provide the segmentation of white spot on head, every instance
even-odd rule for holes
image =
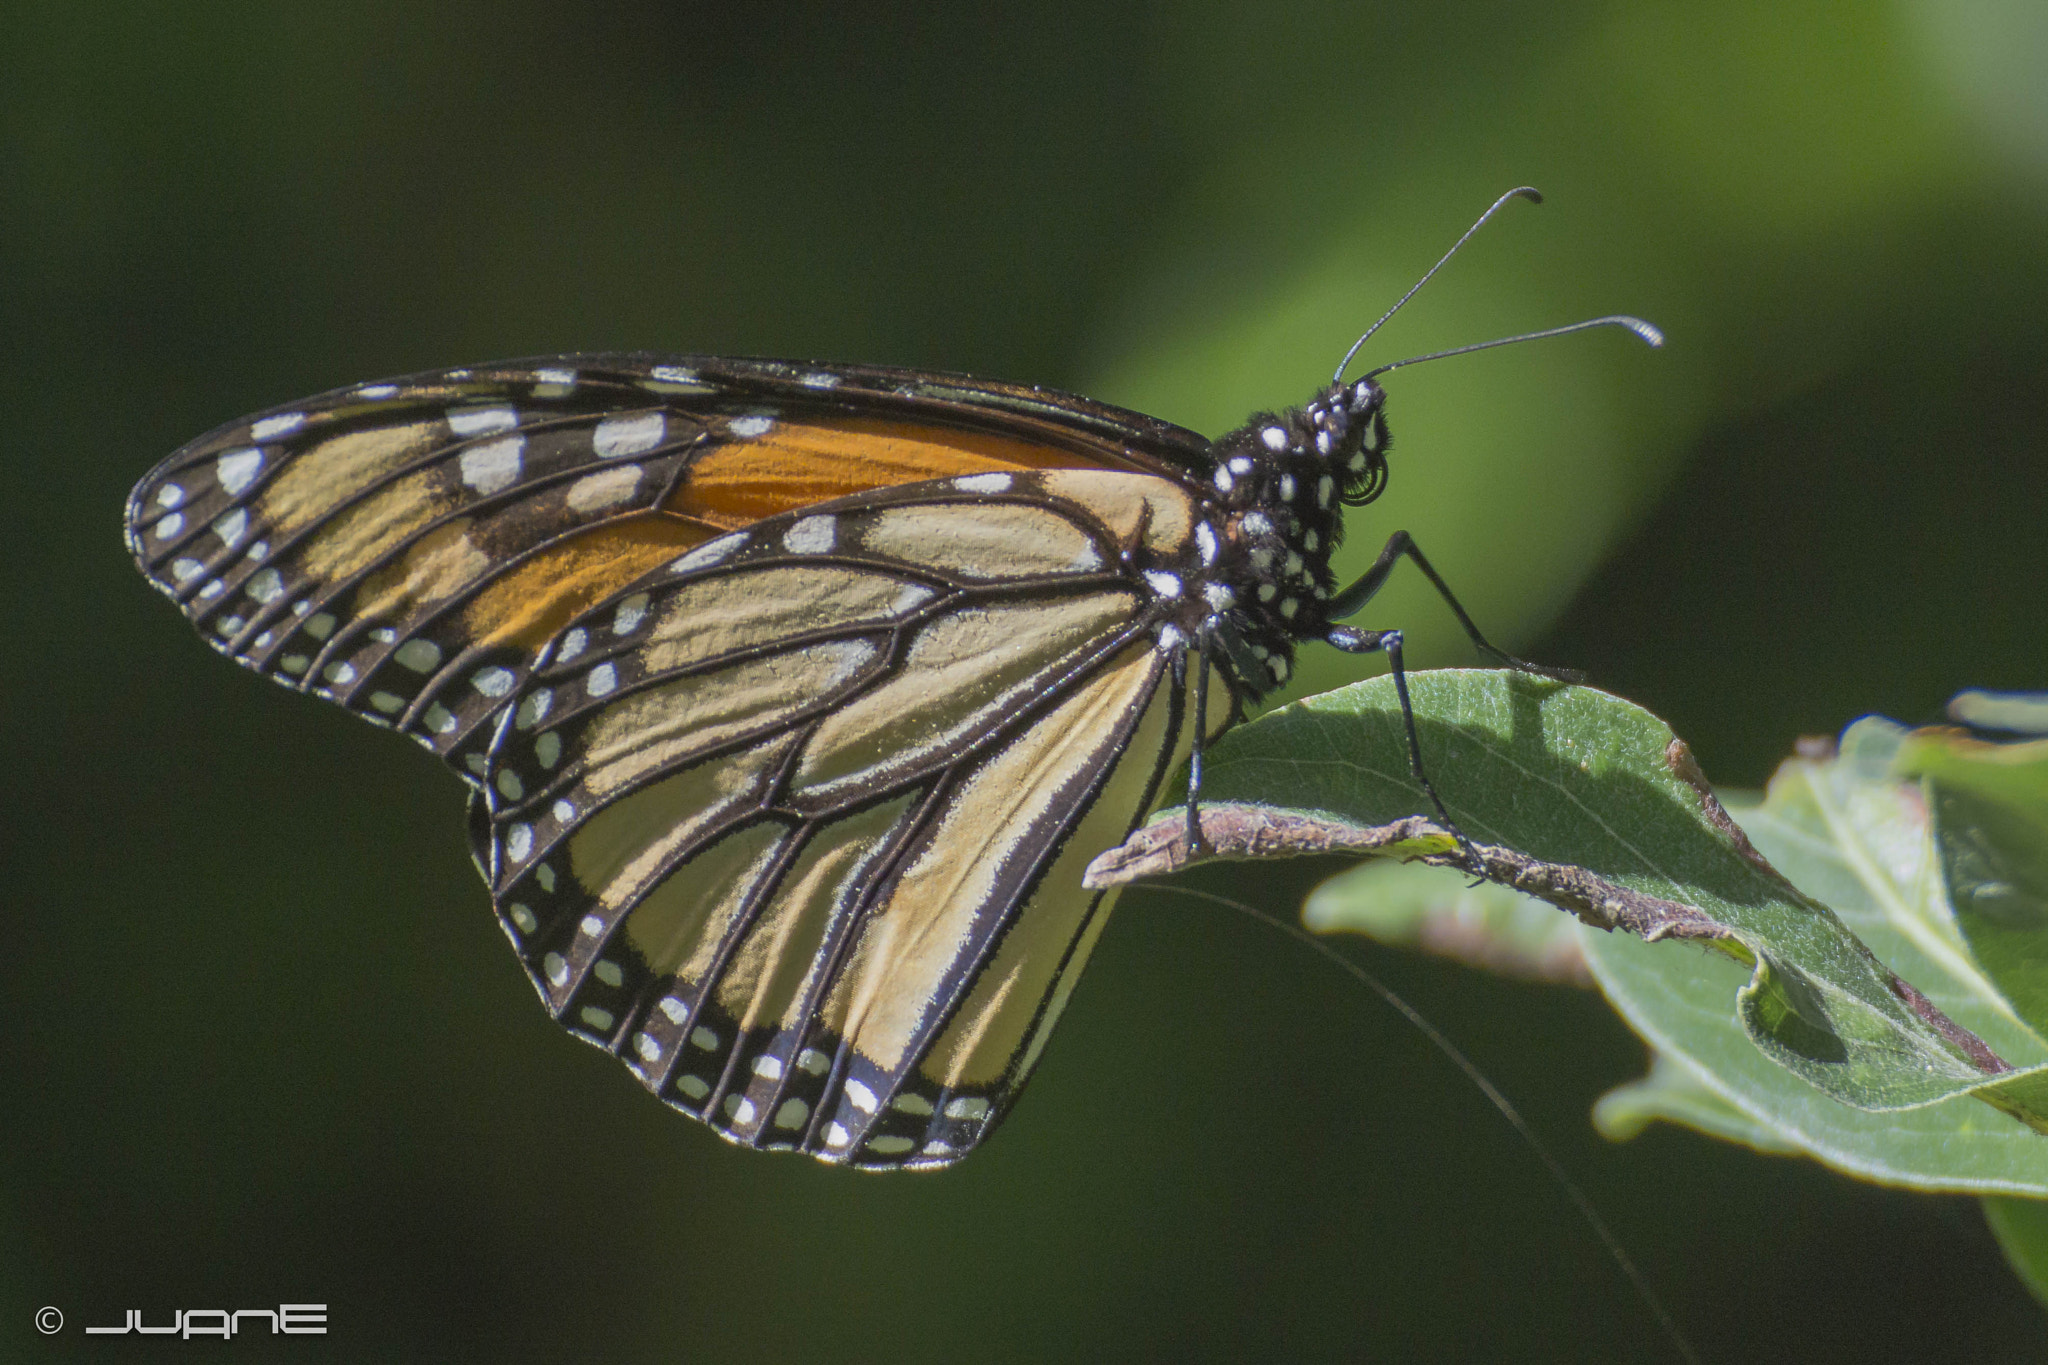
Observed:
[[[430,705],[424,715],[425,724],[433,733],[445,735],[451,733],[457,728],[458,718],[443,705],[437,702]]]
[[[495,783],[498,792],[508,801],[520,801],[524,795],[523,783],[515,772],[508,769],[499,771]],[[375,696],[371,700],[375,705]]]
[[[743,438],[755,438],[766,434],[773,426],[774,420],[771,416],[764,414],[750,414],[730,420],[727,424],[727,429],[732,435]]]
[[[493,665],[478,671],[471,679],[472,685],[479,694],[492,698],[501,698],[508,695],[515,685],[516,677],[509,669]]]
[[[827,553],[833,549],[836,541],[836,520],[829,515],[807,516],[794,523],[783,535],[783,544],[791,553],[806,554]]]
[[[844,1085],[845,1094],[854,1107],[865,1113],[873,1114],[877,1107],[877,1099],[873,1091],[863,1082],[856,1080],[848,1080]]]
[[[514,408],[501,404],[481,407],[456,408],[448,410],[446,417],[451,430],[458,436],[467,438],[513,429],[519,424]]]
[[[784,1129],[796,1129],[802,1126],[809,1116],[809,1106],[803,1099],[791,1097],[778,1107],[774,1121],[776,1127]]]
[[[1261,430],[1260,436],[1262,443],[1271,451],[1278,452],[1286,450],[1288,445],[1288,434],[1284,428],[1277,426],[1269,426]]]
[[[883,1135],[871,1139],[867,1144],[868,1150],[883,1155],[896,1155],[909,1151],[916,1145],[914,1141],[907,1137],[892,1135]]]
[[[160,517],[154,528],[154,536],[161,540],[172,538],[181,532],[186,524],[183,513],[173,512]]]
[[[510,827],[505,838],[505,846],[508,856],[514,861],[523,861],[531,854],[533,845],[533,830],[529,824],[519,823]],[[481,758],[480,754],[472,756]]]
[[[531,934],[538,928],[538,920],[529,907],[522,903],[511,903],[507,909],[508,917],[522,933]]]
[[[849,1141],[851,1134],[843,1125],[837,1122],[830,1122],[825,1129],[826,1144],[830,1147],[845,1147]]]
[[[158,489],[156,500],[159,505],[167,509],[178,507],[184,500],[184,491],[181,486],[175,483],[166,483]]]
[[[709,1094],[711,1087],[707,1081],[697,1075],[684,1075],[677,1078],[675,1088],[690,1099],[700,1101]]]
[[[379,690],[370,694],[369,703],[375,709],[386,714],[396,714],[404,708],[405,699],[397,694]]]
[[[984,1097],[964,1096],[951,1100],[945,1107],[944,1114],[949,1118],[957,1119],[978,1120],[986,1117],[990,1111],[989,1102]]]
[[[251,436],[254,440],[263,441],[291,433],[303,425],[307,415],[301,411],[264,418],[252,424]]]
[[[440,647],[431,640],[415,638],[407,641],[398,647],[393,656],[397,663],[410,670],[422,674],[430,672],[440,664],[442,653]]]
[[[562,639],[562,644],[556,653],[554,662],[561,663],[572,661],[580,655],[586,647],[588,638],[586,629],[579,627],[567,632]]]
[[[644,472],[641,465],[627,464],[590,475],[571,485],[564,498],[571,510],[588,513],[624,503],[634,496]]]
[[[751,1064],[751,1070],[756,1075],[771,1081],[780,1079],[783,1073],[783,1065],[780,1059],[772,1055],[763,1054],[754,1058]]]
[[[515,717],[515,726],[520,729],[530,729],[546,716],[551,708],[553,694],[552,689],[543,687],[532,691],[523,698]]]
[[[720,1039],[714,1031],[707,1027],[701,1025],[692,1030],[690,1037],[691,1044],[701,1050],[714,1051],[720,1046]]]
[[[623,636],[631,633],[638,628],[644,617],[650,598],[647,593],[637,593],[622,601],[617,608],[612,627],[614,635]]]
[[[1254,468],[1254,462],[1249,456],[1239,456],[1229,460],[1228,467],[1233,474],[1242,476],[1252,473]]]
[[[238,497],[250,487],[261,470],[264,462],[263,451],[251,448],[225,453],[216,461],[216,477],[222,489],[230,495]]]
[[[1235,596],[1231,589],[1224,584],[1211,582],[1204,585],[1203,596],[1212,611],[1221,612],[1229,610],[1235,603]]]
[[[1219,491],[1226,494],[1230,493],[1234,485],[1232,475],[1227,467],[1220,467],[1215,471],[1214,482]]]
[[[734,533],[715,539],[697,547],[672,561],[668,567],[671,573],[681,574],[712,566],[728,558],[747,541],[746,533]]]
[[[559,760],[561,749],[561,741],[559,733],[551,730],[540,735],[536,740],[534,746],[535,758],[543,768],[551,770]]]
[[[1201,560],[1205,564],[1214,563],[1218,552],[1218,544],[1214,530],[1207,522],[1197,523],[1195,530],[1195,535]]]
[[[622,987],[624,980],[624,973],[621,964],[610,959],[600,959],[593,968],[593,973],[600,982],[608,987],[617,988]]]
[[[545,977],[550,983],[558,988],[566,984],[568,980],[568,968],[566,960],[560,953],[551,951],[545,955],[542,964]]]
[[[666,438],[666,415],[657,411],[630,416],[610,417],[600,422],[593,432],[593,447],[599,457],[608,459],[640,454],[655,448]]]
[[[998,494],[1009,490],[1013,485],[1014,479],[1009,473],[993,472],[959,477],[953,481],[954,487],[964,491],[986,494]]]
[[[525,437],[516,435],[485,443],[463,451],[458,460],[459,472],[463,484],[479,494],[487,496],[500,492],[516,483],[522,475]]]
[[[615,1024],[615,1017],[611,1011],[593,1005],[584,1007],[578,1012],[581,1021],[598,1032],[609,1032]]]
[[[212,524],[212,529],[225,547],[232,547],[239,542],[246,532],[248,525],[248,516],[245,509],[237,507],[217,518]]]
[[[594,697],[604,696],[612,692],[617,687],[617,676],[615,666],[608,662],[599,665],[590,670],[585,680],[585,689],[588,695]]]
[[[830,1058],[823,1052],[814,1048],[806,1048],[799,1053],[796,1059],[797,1067],[811,1075],[823,1075],[830,1067]]]
[[[259,603],[268,604],[283,596],[285,590],[281,574],[274,568],[264,568],[249,578],[243,587],[247,595]]]
[[[1157,570],[1147,570],[1143,575],[1147,583],[1158,596],[1164,598],[1178,598],[1182,591],[1181,579],[1173,573]]]
[[[673,1023],[681,1024],[688,1016],[688,1003],[679,997],[671,995],[663,998],[656,1007]]]

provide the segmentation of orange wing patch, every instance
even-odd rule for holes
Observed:
[[[985,472],[1122,467],[1113,457],[967,429],[908,423],[891,419],[847,417],[829,421],[776,421],[759,436],[718,446],[692,462],[685,484],[663,508],[731,531],[778,513],[878,488]],[[743,433],[747,418],[735,419],[734,431]]]

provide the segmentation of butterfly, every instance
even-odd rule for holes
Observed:
[[[1404,556],[1444,584],[1403,533],[1349,589],[1330,570],[1345,507],[1371,502],[1387,478],[1385,392],[1371,376],[1329,386],[1300,408],[1259,415],[1219,440],[1070,394],[925,370],[712,357],[596,353],[442,370],[338,390],[226,424],[173,454],[134,489],[125,526],[136,563],[223,655],[425,744],[469,782],[469,843],[505,932],[551,1014],[573,1033],[615,1055],[658,1097],[739,1143],[864,1168],[942,1168],[981,1143],[1018,1098],[1104,926],[1115,892],[1084,889],[1081,870],[1149,814],[1184,765],[1197,792],[1201,752],[1289,675],[1300,642],[1400,655],[1400,633],[1343,627]]]

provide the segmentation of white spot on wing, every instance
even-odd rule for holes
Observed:
[[[732,533],[705,543],[680,556],[669,564],[670,573],[681,574],[712,566],[730,557],[747,541],[746,533]]]
[[[355,389],[355,396],[363,399],[374,400],[387,399],[394,396],[398,393],[398,386],[394,384],[375,384]]]
[[[572,484],[565,495],[569,507],[580,512],[593,512],[626,502],[635,494],[644,472],[638,464],[627,464],[590,475]]]
[[[744,438],[755,438],[765,434],[773,427],[774,420],[771,416],[763,414],[750,414],[730,420],[727,424],[727,429],[732,435]]]
[[[212,524],[212,529],[225,547],[231,548],[239,542],[246,533],[248,524],[248,516],[245,509],[237,507],[217,518]]]
[[[987,494],[995,494],[1007,491],[1013,486],[1014,479],[1009,473],[992,472],[958,477],[953,482],[955,487],[963,491]]]
[[[1260,436],[1262,443],[1270,450],[1276,452],[1284,451],[1288,445],[1288,435],[1284,428],[1277,426],[1269,426],[1261,430]]]
[[[702,1100],[710,1091],[710,1084],[702,1078],[695,1075],[683,1075],[676,1080],[676,1089],[693,1100]]]
[[[1172,573],[1158,570],[1147,570],[1143,576],[1148,584],[1159,597],[1166,598],[1177,598],[1181,595],[1182,587],[1180,579]]]
[[[400,665],[412,671],[424,674],[436,668],[442,660],[442,651],[435,642],[415,637],[399,646],[393,656]]]
[[[515,435],[464,450],[458,459],[462,482],[477,493],[488,496],[513,485],[521,476],[525,437]]]
[[[509,694],[517,680],[510,670],[497,666],[490,666],[479,671],[472,678],[472,684],[477,691],[486,697],[501,698]]]
[[[268,604],[283,596],[285,591],[281,574],[274,568],[265,568],[250,577],[245,584],[244,589],[248,596],[260,603]]]
[[[619,604],[615,614],[612,630],[615,635],[622,636],[629,634],[638,628],[644,617],[649,600],[648,593],[636,593]]]
[[[688,1003],[677,996],[666,996],[659,1002],[657,1008],[673,1023],[681,1023],[688,1017]]]
[[[690,1037],[691,1044],[701,1050],[714,1051],[719,1047],[720,1040],[717,1034],[709,1028],[701,1025],[692,1030]]]
[[[172,512],[160,518],[154,528],[154,536],[161,540],[169,539],[177,535],[185,528],[185,516],[178,512]]]
[[[167,509],[177,507],[184,501],[184,491],[180,485],[173,483],[166,483],[159,488],[156,497],[157,504]]]
[[[826,1142],[829,1147],[839,1148],[846,1146],[850,1139],[851,1134],[847,1128],[838,1122],[832,1122],[827,1125],[825,1132]]]
[[[509,405],[492,405],[494,406],[450,409],[446,415],[451,430],[460,437],[472,437],[514,429],[518,423],[517,414]]]
[[[615,1023],[615,1016],[609,1011],[596,1006],[584,1006],[579,1012],[580,1020],[598,1032],[609,1032]]]
[[[617,677],[614,665],[608,662],[599,665],[590,670],[585,682],[586,693],[593,697],[605,696],[615,690],[617,683]]]
[[[780,1059],[771,1055],[764,1054],[754,1058],[751,1067],[754,1074],[769,1080],[779,1080],[783,1073],[783,1065]]]
[[[809,1115],[809,1106],[803,1099],[791,1097],[778,1107],[774,1121],[776,1127],[784,1129],[796,1129],[802,1127]]]
[[[944,1112],[947,1118],[978,1120],[986,1117],[990,1110],[989,1102],[985,1098],[969,1096],[952,1099],[945,1107]]]
[[[910,1150],[915,1146],[915,1142],[907,1137],[892,1135],[882,1135],[871,1139],[867,1145],[870,1151],[884,1155],[896,1155]]]
[[[261,470],[264,460],[263,452],[257,449],[249,448],[222,454],[216,464],[216,475],[221,488],[231,496],[239,496],[249,488]]]
[[[665,437],[665,415],[659,411],[631,416],[607,418],[599,423],[593,434],[593,446],[599,457],[608,459],[643,453],[660,445]]]
[[[836,539],[836,523],[833,517],[820,515],[801,518],[784,533],[783,545],[793,553],[804,554],[826,553],[833,549]]]
[[[850,1080],[845,1083],[844,1090],[850,1102],[858,1109],[865,1113],[871,1114],[875,1112],[877,1107],[877,1100],[873,1091],[861,1081]]]
[[[265,441],[294,432],[306,422],[306,414],[301,411],[261,419],[251,425],[251,438],[258,441]]]
[[[555,657],[555,662],[560,663],[572,661],[582,653],[586,646],[588,637],[585,628],[578,627],[571,630],[563,637],[562,644]]]

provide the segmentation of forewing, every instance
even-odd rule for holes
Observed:
[[[183,448],[138,485],[128,507],[127,537],[138,564],[220,651],[281,683],[331,699],[377,723],[400,728],[442,754],[475,748],[506,701],[521,690],[538,651],[574,617],[683,551],[766,516],[888,485],[995,471],[1102,467],[1167,473],[1201,464],[1201,438],[1159,422],[1058,395],[954,377],[856,367],[627,355],[508,362],[355,386],[230,424]]]
[[[1192,555],[1193,499],[1182,485],[1146,474],[984,474],[876,492],[778,516],[695,549],[569,626],[496,731],[473,830],[506,927],[550,1009],[571,1029],[621,1056],[657,1095],[750,1146],[802,1148],[830,1161],[882,1166],[946,1164],[979,1142],[1016,1096],[1101,927],[1109,898],[1081,888],[1081,867],[1142,817],[1188,744],[1188,686],[1177,686],[1178,635],[1159,631],[1169,611],[1133,566]],[[1230,716],[1228,689],[1215,688],[1211,731]]]

